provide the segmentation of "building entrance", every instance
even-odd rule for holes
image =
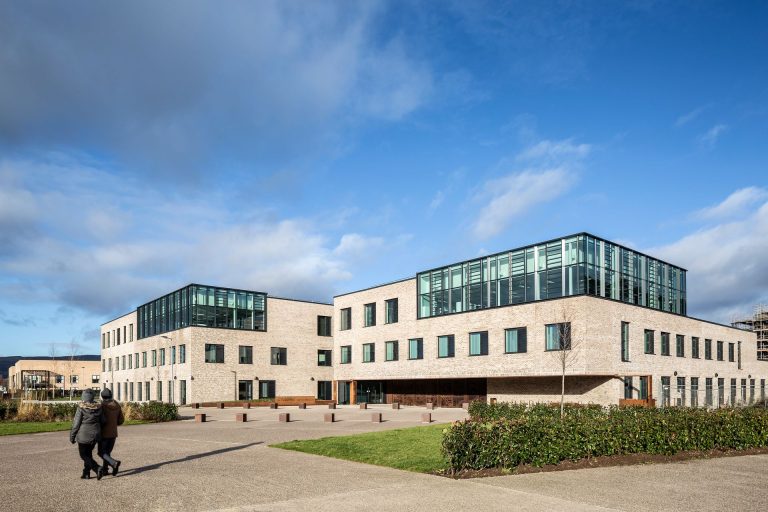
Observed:
[[[253,382],[249,380],[241,380],[238,384],[238,400],[253,400]]]

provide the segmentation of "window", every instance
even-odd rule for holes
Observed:
[[[102,343],[102,348],[107,348],[106,343],[106,337],[105,333],[101,333]]]
[[[131,354],[127,355],[128,369],[132,369],[133,367],[133,359]]]
[[[142,352],[142,367],[145,368],[147,367],[147,352],[145,351],[146,352]]]
[[[765,391],[766,387],[765,386],[765,379],[761,379],[760,382],[760,400],[763,401],[766,399],[766,395]]]
[[[713,378],[705,378],[705,406],[710,407],[713,405]]]
[[[332,400],[332,381],[318,381],[317,392],[317,400]]]
[[[710,339],[705,339],[705,359],[707,360],[711,360],[712,358],[712,340]]]
[[[340,330],[351,330],[351,308],[345,308],[340,310]]]
[[[131,322],[131,324],[129,324],[129,328],[130,340],[132,343],[134,340],[134,332],[133,330],[134,326]]]
[[[134,356],[135,363],[134,366],[137,370],[140,366],[139,359],[139,353],[135,353]]]
[[[367,327],[376,325],[376,303],[370,303],[364,305],[364,326]]]
[[[453,335],[445,335],[441,336],[438,336],[438,357],[441,358],[454,357],[455,353],[455,341]]]
[[[184,345],[179,345],[179,364],[185,364],[186,362],[186,346]]]
[[[275,399],[275,380],[260,380],[259,383],[259,399]]]
[[[332,336],[332,327],[331,323],[332,319],[330,316],[322,316],[318,315],[317,320],[317,332],[318,336],[324,336],[328,337]]]
[[[120,383],[118,383],[116,384],[117,392],[117,399],[118,401],[122,399],[121,394],[122,387],[121,387]]]
[[[224,363],[224,344],[205,344],[205,363]]]
[[[166,352],[165,348],[163,348],[159,350],[160,354],[160,366],[164,366],[166,363]]]
[[[624,398],[627,399],[632,399],[633,397],[633,378],[631,377],[624,377]]]
[[[385,301],[385,324],[398,323],[398,299],[394,298]]]
[[[684,345],[684,335],[678,335],[680,334],[676,335],[676,356],[679,357],[683,357],[685,356]]]
[[[104,359],[102,359],[102,372],[106,372],[106,360]]]
[[[332,350],[317,350],[317,366],[324,366],[328,367],[332,366]]]
[[[412,360],[419,359],[423,359],[423,338],[416,338],[414,339],[409,339],[409,348],[408,359]]]
[[[570,350],[571,346],[571,325],[569,321],[565,323],[549,324],[545,326],[546,343],[545,348],[547,351],[556,350]]]
[[[176,347],[174,346],[170,348],[171,354],[171,365],[176,364]]]
[[[678,400],[678,406],[686,406],[686,390],[685,377],[677,377],[677,382]]]
[[[655,331],[646,329],[644,332],[644,350],[646,354],[655,354]]]
[[[287,365],[287,348],[281,347],[271,347],[271,365]]]
[[[747,389],[747,379],[741,379],[741,399],[742,403],[746,403]]]
[[[340,364],[347,364],[351,363],[352,348],[350,344],[346,346],[340,346]]]
[[[718,402],[719,406],[723,405],[725,401],[725,379],[723,378],[718,378]]]
[[[145,392],[146,400],[149,401],[151,400],[150,393],[150,382],[145,382]]]
[[[151,351],[152,359],[152,367],[156,367],[157,365],[157,350],[153,350]]]
[[[737,379],[733,378],[731,380],[731,405],[735,405],[736,404],[737,394]]]
[[[113,362],[112,358],[109,358],[108,361],[108,371],[112,371],[113,366]]]
[[[156,400],[158,401],[162,401],[163,399],[162,382],[158,381],[156,384]]]
[[[717,341],[717,360],[719,361],[723,361],[724,359],[724,342],[722,341]]]
[[[624,363],[629,361],[629,322],[621,322],[621,359]]]
[[[670,401],[671,391],[671,378],[668,376],[661,376],[662,392],[662,406],[667,407],[671,405]]]
[[[386,341],[385,344],[385,361],[397,361],[399,357],[399,345],[398,341]]]
[[[92,374],[92,384],[98,384],[100,381],[100,376],[97,374]]]
[[[253,364],[253,346],[239,346],[239,364]]]
[[[488,355],[488,334],[487,330],[482,332],[475,332],[469,334],[469,355],[472,356],[484,355]]]
[[[755,397],[755,379],[750,379],[749,384],[750,389],[749,392],[749,402],[750,404],[754,403]]]
[[[134,400],[134,384],[132,381],[129,386],[129,392],[130,390],[129,396],[129,400],[132,401]]]
[[[639,381],[638,398],[642,400],[648,400],[648,377],[644,376],[639,377]]]
[[[78,384],[79,382],[79,376],[77,375],[71,375],[70,378],[70,383],[73,384]]]
[[[729,343],[728,346],[728,361],[731,362],[735,362],[735,356],[734,343]]]
[[[505,353],[523,353],[527,352],[527,331],[526,327],[515,328],[505,329]]]
[[[140,382],[138,383],[137,384],[137,399],[139,402],[143,401],[142,394],[143,390],[143,386],[141,382]]]
[[[669,333],[661,332],[661,355],[666,356],[670,356],[670,342]]]
[[[117,345],[119,346],[121,343],[121,332],[119,328],[116,330],[117,336]]]
[[[699,352],[700,345],[699,338],[697,337],[692,337],[691,340],[691,354],[692,358],[699,359],[700,357],[700,350]]]
[[[698,377],[691,377],[691,398],[690,403],[691,407],[698,407],[698,393],[699,381]]]
[[[741,341],[738,341],[737,350],[737,357],[738,369],[741,370],[742,368],[741,348]]]
[[[64,376],[62,375],[56,375],[55,380],[56,384],[64,384]]]
[[[363,363],[375,362],[375,343],[367,343],[362,345],[363,351]]]

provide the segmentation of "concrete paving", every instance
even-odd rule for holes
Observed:
[[[301,510],[333,511],[364,510],[422,511],[427,510],[653,510],[768,510],[768,495],[762,491],[762,480],[768,469],[768,455],[727,458],[671,464],[593,469],[458,481],[271,448],[266,445],[285,440],[313,438],[419,425],[424,408],[410,407],[396,411],[379,405],[365,411],[348,406],[335,410],[339,423],[323,423],[326,406],[301,410],[294,406],[278,409],[201,409],[211,420],[201,425],[190,419],[169,424],[122,427],[115,455],[123,460],[120,476],[98,480],[79,480],[80,463],[75,446],[69,445],[66,432],[0,437],[0,509],[9,510],[191,510],[274,511]],[[433,418],[444,423],[464,417],[466,413],[459,409],[436,409]],[[289,412],[295,421],[286,424],[277,422],[279,412]],[[250,421],[244,424],[234,422],[236,412],[247,412]],[[372,412],[382,412],[385,421],[377,425],[369,420]],[[192,410],[182,408],[183,414],[190,415]]]

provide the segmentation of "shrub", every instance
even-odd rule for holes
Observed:
[[[179,418],[177,405],[153,401],[151,402],[140,403],[132,402],[122,404],[124,415],[126,419],[156,422],[163,422],[174,421]]]
[[[14,400],[4,400],[0,402],[0,421],[8,420],[16,416],[18,408],[18,401]]]
[[[496,467],[513,468],[521,464],[543,465],[598,456],[640,453],[672,455],[681,451],[694,451],[717,449],[739,449],[768,446],[768,410],[755,408],[725,409],[714,410],[679,408],[652,409],[634,408],[569,407],[563,419],[559,418],[559,409],[544,405],[527,406],[512,404],[499,404],[482,407],[472,405],[472,419],[455,423],[444,431],[443,448],[452,470],[480,469]]]

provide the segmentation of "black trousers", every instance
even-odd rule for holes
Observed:
[[[93,459],[93,450],[96,444],[97,443],[78,443],[79,454],[84,464],[84,470],[91,470],[96,471],[100,467],[98,463]]]
[[[114,446],[117,438],[106,438],[99,441],[98,446],[98,455],[102,458],[104,462],[104,467],[108,464],[113,467],[116,465],[116,461],[111,457],[111,453],[114,448]]]

